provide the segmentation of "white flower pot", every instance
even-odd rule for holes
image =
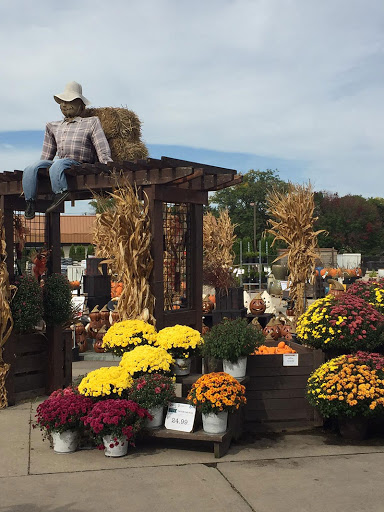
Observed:
[[[240,357],[236,363],[231,363],[231,362],[227,360],[223,360],[223,370],[226,374],[227,373],[237,379],[245,377],[246,373],[247,357]]]
[[[177,358],[179,359],[175,359],[174,369],[175,375],[180,376],[185,376],[190,374],[191,362],[191,358]]]
[[[125,437],[121,438],[117,438],[116,442],[114,441],[114,437],[109,435],[105,435],[107,436],[103,436],[103,442],[105,449],[105,456],[110,457],[121,457],[126,455],[128,450],[128,442]]]
[[[148,409],[149,413],[153,416],[153,420],[146,419],[146,421],[145,425],[147,429],[153,429],[160,428],[163,424],[164,413],[164,409],[163,406],[157,406]]]
[[[226,432],[227,429],[228,411],[221,411],[223,412],[216,413],[202,414],[203,428],[204,432],[213,434],[222,433]]]
[[[52,439],[54,452],[59,453],[71,453],[77,450],[79,439],[78,432],[75,430],[67,430],[63,432],[51,432]]]

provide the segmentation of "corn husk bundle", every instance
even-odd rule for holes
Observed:
[[[274,261],[276,261],[286,256],[288,257],[288,266],[290,271],[289,278],[290,297],[295,301],[295,317],[298,318],[305,310],[305,284],[313,280],[315,268],[315,262],[318,257],[317,248],[317,236],[325,230],[314,231],[313,227],[317,217],[313,217],[314,209],[314,197],[311,185],[296,185],[289,183],[287,194],[274,190],[266,197],[272,219],[268,221],[273,228],[266,230],[275,236],[273,243],[277,240],[283,240],[289,248]]]
[[[7,255],[6,251],[5,234],[3,222],[3,213],[0,209],[0,410],[8,405],[7,396],[5,386],[5,381],[10,365],[4,362],[2,355],[2,348],[12,332],[13,322],[9,303],[11,298],[11,287],[9,283],[9,277],[6,264],[6,259]]]
[[[96,214],[96,219],[93,239],[93,243],[96,247],[96,256],[104,258],[109,268],[110,272],[116,276],[115,280],[123,282],[123,289],[116,308],[121,320],[140,318],[154,324],[155,320],[153,316],[154,304],[154,297],[150,290],[149,279],[153,265],[151,254],[151,238],[150,221],[147,201],[141,201],[137,193],[128,182],[124,179],[109,196],[114,200],[114,205],[102,213]]]
[[[123,107],[105,107],[101,108],[86,108],[82,117],[88,117],[95,116],[99,117],[104,132],[110,146],[112,159],[115,161],[124,160],[131,160],[145,158],[148,156],[148,150],[145,144],[141,140],[141,121],[135,112]]]
[[[220,211],[218,219],[211,213],[205,213],[203,220],[203,282],[216,288],[227,289],[233,284],[232,269],[235,256],[233,249],[233,244],[236,237],[234,230],[236,226],[232,223],[227,209]]]

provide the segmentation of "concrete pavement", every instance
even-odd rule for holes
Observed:
[[[211,448],[201,445],[172,444],[162,440],[142,441],[123,458],[110,459],[98,450],[82,450],[72,454],[58,455],[51,450],[47,441],[43,442],[40,431],[30,427],[38,401],[24,403],[0,411],[0,510],[8,512],[92,512],[106,510],[137,512],[142,511],[230,511],[285,512],[291,508],[298,512],[314,512],[328,510],[333,512],[356,511],[382,512],[384,508],[382,483],[384,479],[384,442],[381,438],[353,444],[346,443],[335,436],[318,431],[257,437],[232,445],[227,455],[220,459],[215,459]]]

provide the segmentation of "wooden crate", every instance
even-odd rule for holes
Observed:
[[[283,355],[271,355],[249,356],[247,366],[247,375],[250,379],[246,386],[247,404],[245,408],[245,419],[246,429],[252,432],[277,431],[292,427],[315,426],[321,424],[321,420],[314,409],[310,406],[305,396],[306,385],[309,376],[324,360],[322,351],[310,349],[292,342],[291,346],[299,355],[299,366],[283,366]],[[272,347],[277,342],[267,342]]]
[[[40,333],[36,333],[23,335],[12,333],[5,345],[3,355],[4,361],[10,365],[10,370],[6,379],[6,386],[9,406],[23,400],[46,394],[49,390],[50,378],[49,350],[48,341],[45,335]],[[72,380],[72,342],[71,331],[67,330],[62,332],[59,349],[62,354],[62,364],[59,370],[60,375],[56,375],[56,382],[62,387],[69,385]]]
[[[244,287],[237,287],[235,288],[228,288],[228,290],[222,289],[216,289],[215,294],[215,310],[222,311],[236,310],[240,310],[244,308]]]

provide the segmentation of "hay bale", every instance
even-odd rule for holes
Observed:
[[[99,117],[102,127],[111,149],[111,155],[113,160],[131,160],[148,157],[148,150],[145,144],[141,140],[141,121],[135,112],[123,107],[102,107],[100,108],[88,108],[84,110],[83,117],[88,117],[95,116]]]
[[[142,142],[129,142],[125,139],[121,137],[115,137],[117,138],[112,138],[108,141],[110,146],[111,152],[112,161],[142,159],[148,157],[149,154],[146,145]]]

